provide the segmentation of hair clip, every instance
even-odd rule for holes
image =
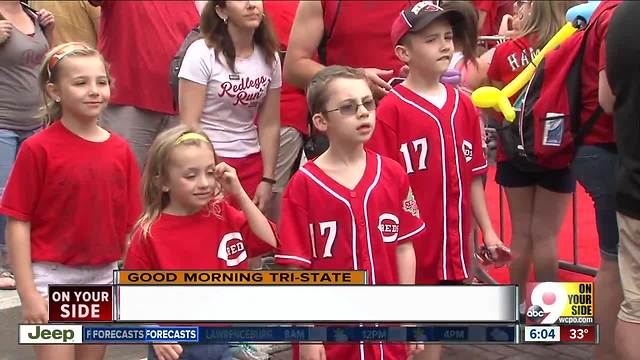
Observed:
[[[209,142],[209,139],[202,135],[198,133],[190,132],[182,134],[180,137],[179,136],[174,144],[178,145],[186,141],[193,140],[198,141]]]

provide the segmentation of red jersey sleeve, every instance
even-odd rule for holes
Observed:
[[[305,205],[299,195],[306,194],[307,190],[304,185],[303,175],[299,172],[294,175],[286,189],[282,199],[280,223],[279,226],[280,242],[275,256],[278,264],[289,266],[293,266],[307,269],[311,267],[312,261],[311,239],[309,232],[309,220],[306,203]]]
[[[140,171],[133,153],[127,145],[127,149],[128,183],[128,201],[129,207],[127,210],[127,233],[131,232],[142,211],[141,185],[140,182],[141,176]]]
[[[27,141],[21,146],[9,177],[8,181],[1,198],[0,213],[9,217],[28,222],[32,221],[32,215],[38,203],[39,195],[43,187],[45,171],[46,167],[44,150],[33,146]]]
[[[400,191],[400,199],[402,199],[402,210],[400,211],[399,220],[400,226],[397,241],[399,242],[424,240],[426,227],[420,216],[419,209],[412,190],[410,186],[408,175],[400,168],[398,174],[398,176],[401,182]]]
[[[273,249],[270,245],[254,234],[245,215],[242,211],[238,210],[225,201],[218,203],[224,208],[223,213],[225,214],[225,218],[231,223],[233,228],[238,230],[241,233],[246,250],[250,258],[260,256],[272,251]],[[277,239],[276,230],[276,226],[272,221],[268,221],[272,231]]]
[[[144,243],[150,240],[145,238],[142,234],[142,229],[138,229],[133,235],[126,254],[124,266],[124,269],[129,270],[153,270],[154,267],[150,258],[149,257],[149,252],[147,247]]]
[[[365,145],[367,148],[381,155],[392,159],[398,161],[399,151],[397,128],[393,125],[397,123],[397,111],[395,107],[389,103],[390,98],[382,102],[376,111],[376,116],[377,122],[371,138]],[[390,94],[386,97],[395,96]]]

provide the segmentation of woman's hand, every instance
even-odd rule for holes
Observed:
[[[37,21],[40,26],[44,28],[44,32],[45,36],[50,43],[53,38],[53,30],[55,27],[55,19],[53,14],[47,10],[42,9],[37,12]]]
[[[261,212],[264,212],[267,206],[271,199],[272,195],[272,184],[262,181],[257,188],[254,196],[253,201]]]
[[[12,33],[13,26],[12,25],[9,21],[5,20],[0,20],[0,44],[2,44],[7,41],[10,37]]]

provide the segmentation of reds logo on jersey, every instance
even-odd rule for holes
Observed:
[[[232,232],[234,233],[229,233],[223,236],[218,249],[218,258],[225,261],[227,266],[236,266],[246,260],[248,256],[246,252],[241,234],[238,232]]]
[[[392,214],[384,213],[379,216],[378,228],[382,236],[383,242],[388,243],[395,242],[397,238],[399,230],[399,218]]]
[[[468,162],[469,162],[472,160],[473,156],[473,148],[472,144],[468,141],[467,140],[463,140],[462,147],[463,153],[465,157],[465,161]]]

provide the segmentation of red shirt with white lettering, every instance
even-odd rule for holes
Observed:
[[[472,221],[470,189],[473,177],[487,172],[487,161],[483,152],[477,112],[469,97],[450,85],[446,85],[446,101],[441,109],[404,86],[398,85],[382,99],[376,111],[377,123],[373,136],[365,146],[400,163],[408,175],[422,219],[428,226],[427,241],[413,242],[416,253],[416,284],[433,284],[441,280],[460,280],[470,277],[470,266],[467,252]]]
[[[599,73],[606,68],[606,52],[605,39],[610,19],[615,9],[622,1],[603,1],[598,7],[591,17],[593,21],[589,26],[593,26],[587,37],[584,58],[582,64],[581,74],[582,88],[582,96],[581,119],[582,123],[586,122],[598,107],[598,95]],[[609,114],[603,112],[595,123],[592,129],[585,137],[583,143],[586,144],[612,144],[616,142],[615,138],[613,122],[613,117]]]
[[[141,208],[140,193],[140,173],[134,156],[127,142],[113,132],[105,142],[92,142],[79,137],[67,129],[61,122],[57,121],[42,131],[26,140],[21,146],[2,197],[0,213],[16,219],[30,223],[31,256],[32,262],[43,261],[65,264],[69,266],[102,265],[116,261],[121,258],[126,236],[131,230],[140,213]]]
[[[200,17],[193,1],[125,1],[103,0],[101,7],[101,12],[98,48],[110,66],[110,72],[115,81],[111,96],[111,104],[134,106],[146,110],[168,114],[175,114],[172,91],[169,85],[169,65],[186,36],[199,22]]]
[[[302,90],[295,87],[283,81],[282,84],[280,102],[280,122],[282,127],[293,127],[301,133],[305,135],[309,133],[309,129],[307,120],[308,112],[305,94]],[[265,1],[264,4],[265,11],[268,15],[273,25],[279,40],[281,49],[285,54],[288,47],[288,43],[291,30],[296,13],[299,1]]]
[[[129,246],[125,262],[125,268],[132,270],[241,270],[248,269],[248,254],[258,250],[271,247],[252,233],[244,213],[236,209],[225,201],[214,201],[209,206],[190,216],[179,216],[162,213],[151,227],[149,236],[145,237],[141,228],[136,229]],[[275,234],[275,226],[271,224],[272,228]]]
[[[539,49],[534,49],[531,44],[534,40],[524,37],[508,40],[504,43],[497,46],[487,73],[489,79],[494,82],[498,82],[502,83],[502,87],[506,86],[522,72],[526,66],[530,64],[532,59],[539,53]],[[496,153],[496,161],[503,161],[507,159],[499,142]],[[520,93],[517,93],[509,99],[512,105],[515,105]],[[501,121],[502,119],[501,113],[496,113]]]
[[[291,179],[283,195],[280,228],[280,244],[275,256],[278,263],[314,270],[367,270],[369,284],[398,284],[396,253],[397,243],[412,240],[414,245],[425,241],[425,225],[421,219],[406,174],[396,162],[366,150],[367,163],[363,176],[353,189],[349,189],[335,181],[312,161],[307,162]],[[358,360],[363,359],[406,359],[404,344],[369,344],[362,346],[358,344],[324,344],[328,359]]]

